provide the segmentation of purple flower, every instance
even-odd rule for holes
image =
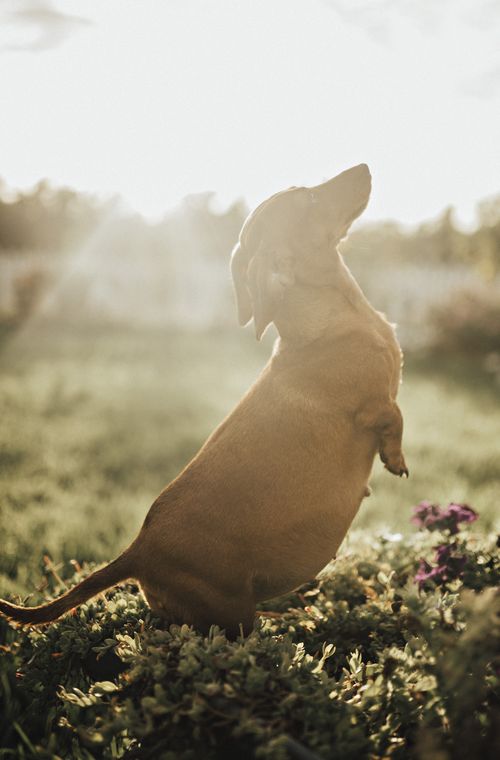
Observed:
[[[440,565],[446,564],[450,558],[452,552],[455,547],[456,549],[456,543],[450,544],[442,544],[436,547],[435,561]]]
[[[419,590],[422,590],[426,582],[430,580],[434,580],[439,583],[439,577],[440,573],[439,568],[435,567],[433,568],[425,559],[421,559],[416,575],[414,577],[415,582],[419,585]]]
[[[414,513],[411,521],[418,526],[419,529],[436,530],[448,530],[451,536],[459,532],[459,523],[470,523],[476,520],[478,517],[477,513],[470,507],[464,504],[450,503],[447,507],[443,509],[438,505],[425,500],[414,507]]]
[[[478,519],[478,514],[468,505],[455,503],[451,502],[443,513],[443,519],[449,523],[448,528],[453,535],[459,531],[458,525],[460,523],[471,523]]]
[[[433,568],[425,559],[421,559],[417,572],[414,579],[421,591],[427,581],[432,581],[437,585],[443,585],[462,576],[467,560],[466,556],[458,552],[458,547],[456,543],[450,544],[442,544],[437,547],[434,560],[436,564]]]
[[[429,529],[440,516],[441,512],[439,505],[433,504],[428,500],[424,500],[413,508],[414,513],[411,521],[421,529]]]
[[[466,562],[466,556],[457,552],[458,548],[456,543],[450,544],[443,544],[436,547],[435,561],[440,569],[443,580],[450,580],[461,576]]]

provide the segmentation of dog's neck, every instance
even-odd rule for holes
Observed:
[[[296,349],[321,339],[333,339],[336,333],[345,330],[347,325],[355,327],[357,322],[381,318],[371,306],[340,255],[336,250],[332,266],[331,275],[325,285],[314,285],[298,281],[294,287],[290,288],[274,321],[280,337],[280,350]]]

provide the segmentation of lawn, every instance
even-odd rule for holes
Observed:
[[[3,346],[0,356],[0,528],[3,542],[0,557],[0,593],[26,593],[39,579],[43,554],[49,554],[57,564],[72,560],[108,561],[136,534],[151,502],[162,488],[185,465],[217,423],[226,415],[256,376],[270,354],[271,338],[258,345],[249,331],[233,330],[206,334],[157,331],[76,330],[68,326],[55,329],[32,322]],[[481,529],[493,527],[500,479],[498,389],[472,366],[454,362],[407,359],[400,399],[405,421],[405,452],[411,475],[408,482],[392,477],[377,462],[372,480],[373,495],[364,502],[353,527],[392,532],[412,530],[409,521],[412,505],[424,499],[467,502],[481,513]]]

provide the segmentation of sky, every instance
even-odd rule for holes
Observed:
[[[25,189],[42,179],[105,195],[120,192],[131,205],[152,219],[172,207],[186,194],[214,190],[221,208],[240,196],[252,207],[271,194],[292,185],[316,184],[352,165],[366,161],[373,175],[373,193],[364,220],[394,219],[410,226],[437,215],[451,204],[464,227],[473,224],[477,201],[500,192],[500,2],[494,0],[159,0],[0,0],[0,175],[10,187]]]

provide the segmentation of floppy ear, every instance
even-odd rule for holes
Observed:
[[[264,250],[261,243],[255,256],[251,259],[248,271],[248,285],[251,298],[255,328],[256,337],[259,341],[267,327],[275,318],[277,310],[284,296],[287,287],[294,283],[294,275],[291,261],[278,250],[270,253]]]
[[[256,336],[259,341],[266,328],[274,318],[276,309],[283,297],[286,287],[293,283],[294,279],[291,262],[278,252],[270,253],[264,252],[262,242],[253,257],[239,242],[234,248],[231,261],[231,269],[237,302],[239,323],[244,327],[253,316],[254,320]]]
[[[239,324],[244,327],[253,316],[252,304],[248,287],[248,268],[250,261],[250,256],[242,247],[238,242],[233,250],[231,261],[231,272],[236,295]]]
[[[367,164],[360,164],[345,171],[328,181],[311,188],[311,194],[312,202],[318,204],[318,211],[329,238],[339,240],[343,238],[354,220],[362,213],[368,202],[371,189],[371,177]]]

